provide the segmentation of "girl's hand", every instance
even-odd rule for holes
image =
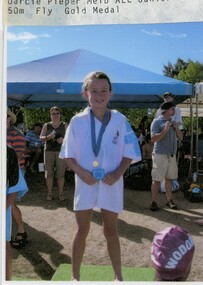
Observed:
[[[113,185],[120,177],[117,173],[116,171],[112,171],[114,172],[107,173],[102,180],[102,182],[109,185]]]
[[[97,180],[93,177],[92,173],[84,169],[83,170],[82,169],[78,175],[83,181],[84,182],[89,185],[93,185],[99,180]]]

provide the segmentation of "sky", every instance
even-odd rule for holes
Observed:
[[[122,62],[150,71],[163,75],[163,66],[170,62],[174,65],[179,57],[185,61],[191,60],[197,61],[203,64],[203,22],[197,22],[195,23],[181,23],[159,24],[103,25],[77,26],[35,26],[7,27],[7,66],[11,66],[55,55],[79,49],[86,49]]]

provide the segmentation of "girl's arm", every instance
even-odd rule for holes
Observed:
[[[66,163],[67,167],[73,170],[80,178],[82,180],[86,183],[90,185],[92,185],[96,183],[98,181],[93,177],[92,173],[83,168],[78,164],[74,158],[65,158]]]
[[[130,165],[132,161],[132,159],[125,157],[124,156],[119,166],[112,172],[106,174],[102,180],[105,184],[107,184],[111,185],[115,183],[125,172]]]

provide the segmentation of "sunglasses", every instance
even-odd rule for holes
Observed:
[[[59,112],[55,112],[57,113],[53,113],[50,115],[59,115],[61,113]]]

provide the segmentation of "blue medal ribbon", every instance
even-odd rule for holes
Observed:
[[[107,124],[108,122],[109,116],[109,111],[107,110],[104,115],[102,121],[102,125],[99,132],[98,139],[96,142],[96,138],[95,123],[95,119],[92,111],[92,109],[90,113],[91,117],[91,132],[92,148],[95,155],[95,157],[97,157],[100,150],[102,138]]]

